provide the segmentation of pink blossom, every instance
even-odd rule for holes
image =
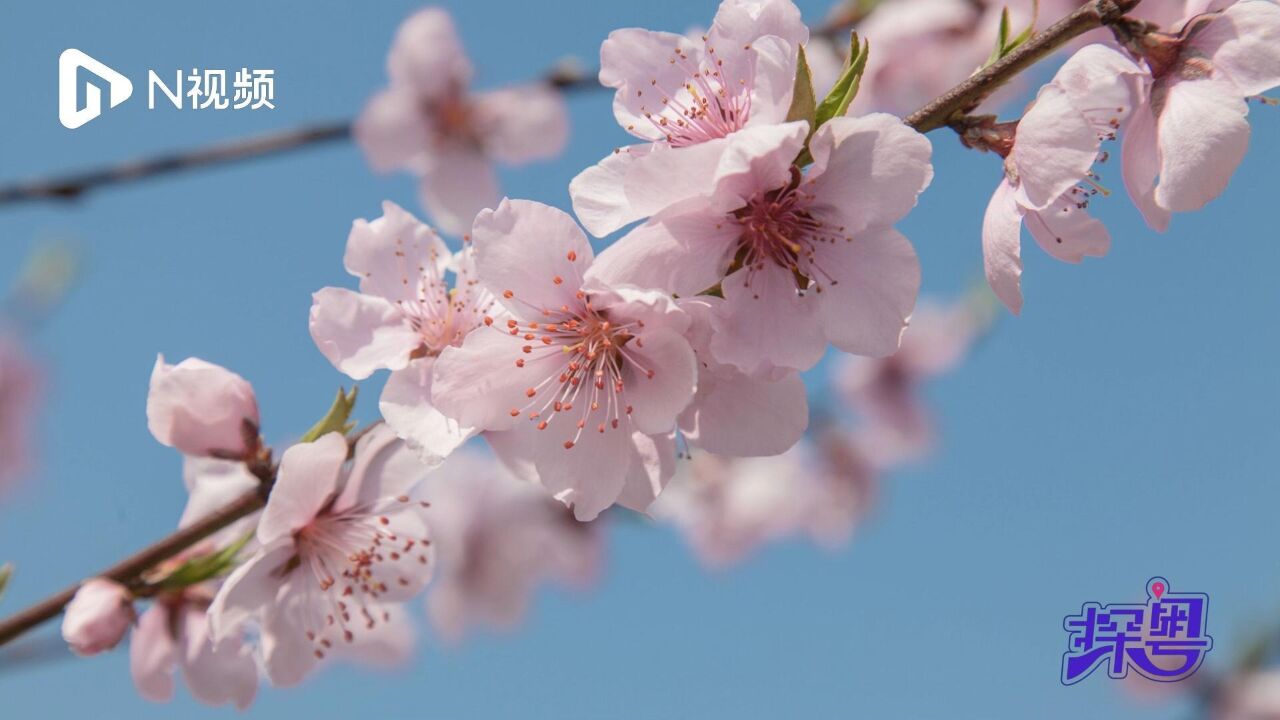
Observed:
[[[884,358],[845,357],[836,373],[836,384],[843,399],[856,410],[864,426],[860,431],[864,449],[881,468],[917,456],[928,448],[933,439],[932,423],[919,395],[921,383],[953,368],[966,354],[978,331],[978,322],[971,308],[962,304],[947,306],[921,304],[913,315],[911,325],[898,352]]]
[[[437,576],[428,592],[428,612],[433,625],[446,639],[458,642],[472,625],[482,624],[501,629],[510,629],[520,621],[535,590],[543,581],[559,581],[581,586],[594,578],[602,550],[603,537],[597,524],[578,523],[566,509],[535,486],[514,477],[493,459],[460,450],[427,478],[418,494],[432,503],[427,513],[438,554]]]
[[[431,403],[431,380],[436,359],[446,347],[460,345],[464,337],[480,323],[493,304],[493,296],[476,283],[470,246],[455,256],[433,230],[393,203],[385,201],[383,216],[373,221],[356,220],[350,233],[344,262],[348,272],[359,278],[360,292],[330,287],[315,293],[310,318],[310,333],[322,353],[341,371],[360,381],[380,369],[392,370],[379,404],[386,422],[429,463],[437,463],[474,433],[441,414]],[[452,288],[447,279],[447,273],[455,277]]]
[[[66,607],[62,627],[62,636],[76,654],[82,656],[94,655],[114,648],[122,639],[136,618],[132,604],[132,596],[124,586],[116,582],[102,578],[95,578],[84,582]]]
[[[228,577],[209,607],[211,636],[216,643],[231,637],[242,623],[252,618],[260,624],[263,661],[268,677],[278,686],[298,683],[318,661],[354,642],[379,641],[378,628],[402,610],[393,605],[416,595],[429,581],[434,563],[423,508],[407,496],[425,469],[390,429],[378,424],[360,439],[348,465],[348,440],[336,432],[288,449],[281,458],[277,479],[257,527],[256,538],[261,547]]]
[[[1273,720],[1280,717],[1280,670],[1266,669],[1249,672],[1240,672],[1228,677],[1219,692],[1214,694],[1208,716],[1214,720]]]
[[[26,471],[30,463],[31,447],[31,432],[35,422],[34,415],[39,394],[40,374],[16,339],[0,331],[0,490]]]
[[[734,151],[726,153],[704,193],[661,212],[623,237],[601,255],[597,274],[606,281],[665,288],[681,296],[695,295],[720,283],[725,301],[716,310],[710,349],[717,360],[752,375],[811,368],[822,356],[828,342],[847,352],[877,356],[894,352],[913,306],[919,285],[919,264],[911,244],[891,226],[911,209],[932,176],[929,141],[891,115],[874,115],[858,118],[838,117],[821,126],[809,142],[815,163],[804,173],[791,164],[804,145],[808,125],[802,122],[744,130]]]
[[[682,335],[690,321],[669,296],[661,292],[608,283],[595,276],[592,250],[585,235],[567,213],[535,202],[504,200],[495,211],[481,212],[472,231],[478,277],[510,315],[485,319],[489,328],[468,334],[461,347],[445,348],[435,366],[432,399],[436,407],[461,425],[483,429],[491,445],[525,477],[535,477],[562,501],[573,506],[578,519],[589,520],[615,502],[644,505],[673,471],[675,420],[694,395],[696,370],[693,352]]]
[[[241,459],[256,452],[258,445],[259,412],[252,386],[238,375],[224,368],[196,358],[189,358],[175,366],[166,364],[162,354],[157,359],[151,378],[147,406],[148,425],[152,434],[160,443],[177,449],[186,455]]]
[[[372,98],[356,122],[353,134],[376,171],[403,169],[421,176],[421,200],[438,227],[452,234],[462,234],[480,209],[493,206],[500,197],[492,163],[521,164],[558,155],[568,140],[568,114],[559,92],[540,84],[476,93],[468,91],[472,69],[447,11],[429,7],[407,18],[399,29],[387,59],[390,86]]]
[[[1221,193],[1246,153],[1250,132],[1247,101],[1280,84],[1280,6],[1265,0],[1242,0],[1221,11],[1189,17],[1176,36],[1153,33],[1129,42],[1129,48],[1142,56],[1146,65],[1142,96],[1125,131],[1123,168],[1126,188],[1149,225],[1160,232],[1168,228],[1172,213],[1197,210]],[[1218,3],[1188,4],[1191,11],[1223,7]]]
[[[757,458],[732,458],[701,453],[694,454],[653,507],[653,514],[660,520],[674,524],[682,532],[705,564],[715,567],[732,565],[763,545],[796,536],[807,536],[829,547],[846,542],[869,503],[876,471],[846,442],[837,450],[803,443],[778,456]],[[828,436],[823,443],[835,442]]]
[[[995,148],[1004,155],[1004,177],[990,201],[984,218],[982,239],[986,277],[995,294],[1015,315],[1021,311],[1021,227],[1025,223],[1037,243],[1054,258],[1077,264],[1086,256],[1103,256],[1110,248],[1110,236],[1105,227],[1086,212],[1091,197],[1101,190],[1092,171],[1104,141],[1114,139],[1120,125],[1133,107],[1136,81],[1142,70],[1120,52],[1102,45],[1089,45],[1075,53],[1042,90],[1018,123],[1011,148]]]
[[[696,39],[672,33],[630,28],[613,31],[601,47],[600,83],[616,89],[613,113],[622,127],[645,143],[621,148],[575,178],[570,187],[575,212],[589,231],[600,237],[685,198],[695,196],[709,184],[722,157],[738,144],[740,131],[784,122],[791,102],[799,46],[808,40],[808,32],[791,0],[723,0],[707,34]]]

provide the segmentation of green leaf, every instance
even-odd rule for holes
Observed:
[[[804,47],[800,46],[798,54],[797,69],[793,92],[793,99],[786,118],[787,122],[802,120],[808,121],[813,128],[816,106],[816,99],[811,74]]]
[[[867,61],[870,45],[865,41],[860,42],[856,32],[852,32],[851,37],[849,58],[839,78],[829,93],[816,108],[813,126],[814,131],[833,117],[843,115],[858,92],[861,77]]]
[[[1002,12],[996,46],[983,67],[988,67],[1009,54],[1026,42],[1034,35],[1039,9],[1039,0],[1033,0],[1033,8],[1031,22],[1016,36],[1010,39],[1011,25],[1008,7],[1004,8]]]
[[[2,598],[7,587],[11,579],[13,572],[13,565],[10,563],[5,563],[4,565],[0,565],[0,598]]]
[[[983,67],[989,66],[1003,57],[1007,52],[1008,38],[1010,30],[1010,21],[1008,8],[1007,6],[1002,9],[996,45]]]
[[[184,588],[224,575],[234,567],[237,555],[255,534],[250,531],[230,545],[214,553],[199,556],[189,559],[162,580],[155,584],[158,588],[169,590]]]
[[[302,436],[300,442],[307,443],[312,442],[331,432],[338,432],[344,435],[354,429],[355,423],[349,422],[349,418],[354,408],[358,392],[358,387],[353,386],[351,393],[347,393],[344,388],[340,388],[334,401],[327,414]]]

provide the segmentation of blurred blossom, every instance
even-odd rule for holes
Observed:
[[[729,458],[700,452],[681,464],[678,474],[650,511],[659,520],[675,524],[707,566],[722,567],[735,564],[763,545],[794,537],[807,537],[828,547],[847,542],[858,520],[869,506],[875,483],[875,471],[857,446],[833,434],[823,435],[817,443],[803,442],[781,455],[761,458]]]
[[[864,441],[862,446],[881,468],[916,458],[928,451],[934,440],[933,422],[921,396],[921,383],[951,370],[962,361],[981,329],[981,321],[971,305],[964,303],[944,305],[923,302],[912,317],[899,351],[890,357],[874,359],[843,355],[836,371],[836,385],[843,400],[856,411],[861,422],[858,432]]]
[[[1230,678],[1218,689],[1210,704],[1209,720],[1280,720],[1280,670],[1270,669],[1269,670],[1239,674]]]
[[[446,640],[460,641],[472,626],[483,625],[505,630],[517,626],[540,582],[561,582],[583,587],[594,579],[602,552],[602,530],[597,523],[579,523],[567,509],[536,486],[512,476],[496,459],[460,449],[424,481],[417,495],[431,502],[427,514],[438,556],[437,576],[428,592],[428,613],[433,626]]]
[[[38,403],[41,375],[15,336],[7,334],[0,327],[0,492],[28,470],[31,462],[32,433]]]
[[[61,631],[64,639],[78,656],[87,656],[97,654],[114,648],[122,639],[136,618],[130,593],[123,585],[103,578],[94,578],[83,583],[65,609]]]
[[[260,419],[256,398],[252,386],[240,376],[224,368],[196,358],[189,358],[176,365],[168,365],[161,354],[153,370],[147,402],[148,426],[156,440],[189,456],[242,459],[256,452]]]
[[[501,196],[493,163],[519,164],[557,156],[568,142],[568,114],[560,93],[543,83],[480,93],[468,91],[473,70],[447,11],[429,7],[407,18],[399,29],[387,59],[390,86],[373,97],[355,123],[354,135],[374,169],[383,172],[402,168],[421,177],[421,200],[436,225],[448,233],[465,234],[478,210],[496,205]]]

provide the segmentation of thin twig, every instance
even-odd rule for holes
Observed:
[[[126,585],[135,584],[143,573],[222,529],[262,508],[266,504],[263,491],[256,489],[245,494],[199,521],[179,530],[94,576],[108,578]],[[7,618],[0,622],[0,647],[37,626],[58,616],[80,587],[77,583]]]
[[[974,109],[991,94],[1020,73],[1054,52],[1073,39],[1089,31],[1114,22],[1138,5],[1141,0],[1093,0],[1035,36],[1003,58],[974,75],[908,117],[905,122],[920,132],[925,133],[946,126]]]

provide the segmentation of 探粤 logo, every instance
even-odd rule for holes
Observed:
[[[1168,581],[1161,577],[1153,577],[1146,583],[1147,601],[1143,603],[1101,605],[1095,602],[1083,603],[1080,614],[1066,616],[1063,627],[1068,633],[1068,651],[1063,655],[1061,681],[1067,685],[1077,683],[1105,663],[1109,677],[1118,679],[1126,677],[1130,668],[1151,680],[1166,682],[1183,680],[1196,672],[1213,643],[1207,632],[1208,594],[1198,593],[1172,592]]]
[[[176,109],[251,110],[275,108],[274,70],[241,68],[232,72],[222,69],[192,69],[187,73],[175,69],[173,85],[169,85],[155,70],[148,70],[147,85],[147,104],[149,111],[156,108],[157,95],[172,104]],[[133,93],[133,84],[126,76],[80,50],[70,47],[59,56],[58,114],[60,122],[69,129],[76,129],[127,100]],[[106,85],[108,105],[103,106],[103,85]]]

